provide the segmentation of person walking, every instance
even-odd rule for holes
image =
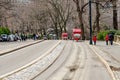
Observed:
[[[95,46],[96,45],[97,37],[95,36],[97,35],[93,36],[93,40]]]
[[[36,40],[36,34],[34,32],[33,37],[33,39]]]
[[[111,45],[113,45],[114,36],[113,33],[110,33],[109,36],[109,40]]]
[[[106,43],[107,46],[108,44],[108,42],[109,38],[108,33],[105,37]]]

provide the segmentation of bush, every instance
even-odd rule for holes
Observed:
[[[119,30],[114,34],[116,35],[120,35],[120,30]]]
[[[106,34],[108,34],[108,32],[106,31],[100,31],[102,32],[98,33],[97,38],[99,40],[104,40]]]
[[[4,27],[0,27],[0,35],[3,34],[10,34],[10,30],[8,28]]]
[[[106,35],[110,33],[116,34],[117,31],[115,30],[108,30],[104,31],[100,31],[102,32],[98,33],[97,38],[99,40],[104,40]]]
[[[117,31],[118,30],[110,30],[107,32],[112,33],[115,35]]]
[[[27,34],[27,38],[32,39],[33,38],[33,34],[29,34],[28,36]]]
[[[0,30],[0,35],[4,33],[1,27]]]

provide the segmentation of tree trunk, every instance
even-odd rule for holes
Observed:
[[[80,26],[78,27],[80,27],[82,31],[81,36],[82,34],[82,39],[84,40],[85,39],[84,28],[83,21],[82,12],[79,4],[79,0],[74,1],[75,0],[72,0],[76,3],[76,5],[78,14]]]
[[[63,31],[61,25],[60,28],[60,38],[61,36]]]
[[[7,19],[5,18],[4,17],[5,21],[5,27],[8,27]]]
[[[117,0],[113,1],[113,26],[115,30],[118,30],[118,26],[117,13],[117,3],[116,5],[117,1],[115,1]]]
[[[46,35],[46,31],[44,27],[43,30],[43,34]]]
[[[100,16],[99,5],[100,4],[96,3],[96,26],[98,34],[100,31],[99,20],[100,22]]]
[[[58,40],[58,29],[55,25],[55,33],[57,37]]]
[[[79,19],[80,26],[79,27],[81,28],[82,32],[81,31],[82,39],[85,40],[84,29],[83,20],[81,12],[78,12],[79,14],[78,13]]]
[[[65,21],[63,26],[64,30],[64,32],[67,32],[66,27],[66,21]]]

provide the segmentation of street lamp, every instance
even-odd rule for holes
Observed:
[[[92,45],[92,14],[91,13],[92,9],[91,4],[91,0],[89,0],[89,20],[90,32],[90,45]]]
[[[95,2],[91,0],[88,0],[90,1],[81,8],[84,9],[84,7],[88,5],[89,3],[89,19],[90,33],[90,42],[89,42],[91,46],[92,44],[92,5],[91,7],[92,3],[94,3],[98,4],[102,7],[100,8],[107,8],[114,7],[109,5],[111,4],[108,4],[112,2],[108,1],[104,4],[106,5],[102,5],[101,3]],[[114,19],[116,20],[113,20],[113,23],[116,23],[116,25],[114,25],[114,28],[117,29],[119,27],[116,27],[117,25],[116,21],[117,23],[117,19],[115,18]],[[112,15],[116,17],[117,15],[117,13],[115,10],[117,9],[114,10],[113,8],[114,12],[113,10],[113,14],[116,14],[116,15]],[[116,8],[116,4],[115,6]]]

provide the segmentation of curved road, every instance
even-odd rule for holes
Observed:
[[[73,51],[73,48],[72,41],[71,41],[67,43],[64,49],[59,57],[54,63],[53,65],[52,65],[45,71],[41,74],[35,77],[33,80],[49,80],[49,78],[55,71],[56,73],[57,68],[58,70],[63,64],[64,66],[64,63],[67,59],[72,51]]]
[[[61,53],[61,55],[56,59],[52,65],[39,75],[35,75],[35,77],[31,80],[112,80],[112,79],[107,70],[104,64],[100,61],[98,57],[86,43],[87,42],[79,42],[71,41],[67,41],[66,45]],[[46,41],[30,46],[17,51],[11,53],[6,55],[0,56],[0,75],[2,75],[9,72],[19,68],[31,62],[42,55],[43,54],[47,51],[51,49],[51,47],[58,43],[60,41],[54,40],[46,40]],[[59,52],[59,50],[58,49],[55,53]]]
[[[68,41],[68,43],[64,50],[61,54],[61,56],[57,59],[53,65],[44,72],[32,80],[112,80],[112,79],[103,63],[99,60],[99,59],[89,47],[85,42],[76,42]]]

